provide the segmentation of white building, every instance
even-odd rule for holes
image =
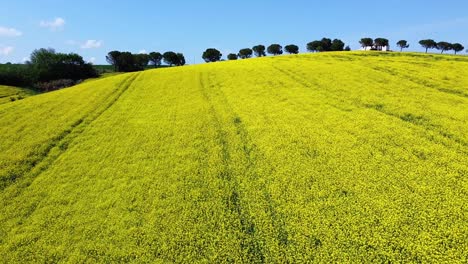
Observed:
[[[385,52],[390,51],[390,46],[368,46],[366,47],[361,47],[361,50],[365,50],[367,51],[372,50],[377,51],[381,51]]]

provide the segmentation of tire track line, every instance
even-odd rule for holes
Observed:
[[[125,93],[140,74],[138,73],[130,76],[121,82],[115,95],[110,97],[104,104],[103,106],[99,106],[94,110],[91,111],[81,118],[76,121],[68,128],[63,131],[57,136],[51,139],[45,149],[40,153],[39,158],[35,159],[27,158],[16,167],[26,167],[26,169],[20,170],[17,172],[13,172],[6,178],[0,182],[0,191],[1,191],[16,183],[20,184],[23,191],[25,187],[30,185],[37,176],[49,168],[51,164],[61,156],[65,152],[66,152],[71,142],[85,130],[87,126],[88,126],[97,119],[113,105],[118,101],[121,96]]]

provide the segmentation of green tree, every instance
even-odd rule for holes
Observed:
[[[184,55],[182,53],[178,53],[176,54],[177,58],[176,65],[179,66],[183,66],[187,63],[186,62]]]
[[[163,58],[162,54],[158,52],[152,52],[150,53],[149,54],[149,59],[152,65],[154,65],[156,67],[161,65],[161,62]]]
[[[349,45],[347,45],[344,49],[344,51],[351,51],[351,49]]]
[[[377,38],[374,40],[374,44],[378,50],[382,50],[384,46],[385,47],[388,47],[389,45],[389,40],[384,38]]]
[[[238,56],[239,58],[244,59],[251,58],[253,53],[253,50],[249,48],[244,48],[239,51]]]
[[[287,53],[292,54],[298,54],[299,52],[299,47],[297,45],[291,44],[290,45],[286,45],[284,48]]]
[[[135,68],[138,70],[144,70],[148,65],[150,60],[150,56],[147,54],[137,54],[133,55],[135,58]]]
[[[374,43],[372,38],[362,38],[359,42],[362,48],[364,48],[364,50],[367,50],[367,47],[371,47],[375,44]]]
[[[425,51],[427,54],[428,50],[429,49],[433,49],[437,47],[437,43],[434,40],[430,39],[426,39],[424,40],[420,40],[419,43],[424,49],[425,47]]]
[[[106,61],[110,64],[114,66],[114,69],[116,72],[119,71],[119,58],[121,54],[121,52],[119,51],[110,51],[106,57]]]
[[[453,50],[454,50],[454,54],[458,54],[457,53],[464,50],[464,46],[462,44],[458,43],[454,43],[452,46]]]
[[[345,45],[341,40],[337,39],[332,40],[328,38],[323,38],[320,40],[312,41],[307,44],[307,50],[313,52],[318,52],[337,51],[341,51],[344,49],[344,45]]]
[[[53,80],[66,79],[70,79],[75,81],[92,77],[96,77],[98,75],[91,63],[86,63],[82,57],[75,53],[71,53],[67,54],[63,53],[57,53],[52,49],[47,49],[41,48],[33,51],[30,57],[30,63],[31,69],[34,73],[36,80],[42,82],[48,82]]]
[[[444,51],[448,51],[452,49],[453,48],[451,43],[443,41],[437,43],[436,48],[439,50],[441,50],[441,55]]]
[[[331,51],[332,49],[332,40],[328,38],[322,38],[321,43],[322,51]]]
[[[152,56],[147,54],[133,54],[127,51],[122,52],[120,51],[110,51],[106,57],[106,60],[115,67],[115,71],[124,72],[128,72],[144,70],[146,68],[150,61],[154,61],[153,60]],[[156,63],[160,63],[160,59]]]
[[[212,48],[208,48],[204,53],[203,51],[202,57],[205,62],[215,62],[220,60],[222,56],[221,52],[219,50]]]
[[[170,51],[163,53],[163,59],[165,63],[171,66],[179,64],[178,63],[178,57],[176,53],[171,51]]]
[[[320,41],[312,41],[307,44],[307,50],[311,52],[316,52],[320,51],[321,48],[320,47],[322,46],[322,42]]]
[[[237,60],[238,59],[238,55],[231,53],[227,55],[228,60]]]
[[[409,45],[407,41],[405,40],[400,40],[397,42],[397,46],[400,47],[400,51],[401,53],[403,49],[408,48],[409,48]]]
[[[268,45],[267,52],[270,54],[274,55],[274,56],[283,54],[282,46],[278,44],[273,44],[269,46]]]
[[[345,46],[345,43],[339,39],[334,39],[331,44],[331,48],[330,46],[331,51],[343,51]]]
[[[255,54],[255,56],[259,57],[266,56],[265,49],[266,49],[264,45],[257,45],[252,48],[252,49]]]
[[[138,71],[139,69],[136,65],[136,56],[133,54],[127,51],[128,52],[122,52],[119,57],[118,60],[119,67],[118,68],[120,72],[127,72]]]
[[[58,58],[56,53],[54,49],[48,48],[49,49],[42,48],[33,51],[30,56],[30,63],[35,66],[41,70],[45,71],[50,70],[49,67],[50,67],[54,64],[57,63]]]

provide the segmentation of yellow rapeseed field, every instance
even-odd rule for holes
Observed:
[[[18,100],[20,100],[29,96],[36,94],[36,92],[32,90],[16,87],[1,85],[0,86],[0,104],[6,103]]]
[[[146,71],[121,75],[84,83],[75,87],[0,105],[0,263],[87,262],[270,263],[334,263],[338,262],[371,263],[409,262],[432,263],[467,263],[468,257],[468,57],[401,53],[343,52],[270,57]]]

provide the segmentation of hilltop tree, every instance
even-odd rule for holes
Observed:
[[[444,51],[448,51],[452,49],[452,44],[448,42],[442,41],[437,43],[436,48],[439,50],[441,50],[441,55]]]
[[[259,57],[266,56],[265,49],[266,49],[264,45],[257,45],[252,48],[252,49],[255,54],[255,56]]]
[[[409,48],[409,45],[407,41],[405,40],[400,40],[397,42],[397,46],[400,47],[400,51],[401,53],[403,49],[408,48]]]
[[[136,71],[143,70],[148,64],[151,59],[151,56],[147,54],[133,54],[129,52],[112,51],[106,56],[106,60],[115,67],[115,71],[126,72]]]
[[[364,50],[367,50],[367,47],[372,47],[374,43],[372,38],[362,38],[359,42],[362,48],[364,48]]]
[[[170,51],[163,53],[163,59],[165,63],[171,66],[182,66],[186,63],[184,55],[181,53],[177,53]]]
[[[121,52],[119,51],[110,51],[106,57],[106,61],[110,64],[114,66],[114,70],[117,72],[118,70],[119,58],[121,54]]]
[[[382,50],[382,48],[386,46],[388,47],[389,45],[389,40],[384,38],[377,38],[374,40],[374,44],[378,50]]]
[[[343,51],[344,49],[345,43],[339,39],[334,39],[331,44],[330,50],[333,51]]]
[[[157,52],[152,52],[150,53],[149,54],[149,59],[152,65],[154,65],[156,67],[161,65],[161,62],[163,57],[161,53]]]
[[[344,49],[344,51],[351,51],[351,49],[349,45],[347,45]]]
[[[322,47],[321,51],[331,51],[332,49],[332,40],[328,38],[322,38],[321,43],[321,47]]]
[[[135,55],[129,52],[121,52],[120,56],[118,58],[118,71],[123,72],[129,72],[136,71],[138,70],[136,64]]]
[[[454,54],[458,54],[457,53],[464,50],[464,46],[462,44],[458,43],[454,43],[452,46],[453,50],[454,50]]]
[[[244,59],[251,58],[253,53],[253,50],[249,48],[244,48],[239,51],[238,56],[239,58]]]
[[[171,51],[170,51],[163,53],[163,59],[165,63],[171,66],[179,64],[178,63],[178,57],[176,53]]]
[[[147,54],[136,54],[135,56],[134,54],[135,60],[135,64],[137,69],[138,67],[138,70],[144,70],[148,65],[150,58],[151,57]]]
[[[215,62],[220,60],[222,56],[221,52],[218,50],[213,48],[209,48],[203,53],[202,58],[203,58],[205,62]]]
[[[267,52],[270,54],[274,55],[274,56],[283,54],[282,46],[278,44],[274,44],[270,45],[267,49]]]
[[[293,44],[285,46],[285,51],[290,54],[298,54],[299,52],[299,47],[296,45]]]
[[[186,62],[184,55],[181,53],[177,53],[176,56],[177,56],[177,60],[176,65],[179,66],[183,66],[187,63]]]
[[[311,52],[316,52],[320,51],[322,43],[321,41],[312,41],[307,44],[307,50]]]
[[[344,42],[339,39],[335,39],[332,41],[331,39],[327,38],[323,38],[320,40],[312,41],[307,44],[307,50],[313,52],[322,52],[333,51],[343,51],[345,45]]]
[[[228,60],[237,60],[238,58],[239,57],[235,54],[231,53],[227,55]]]
[[[425,48],[426,52],[425,50],[426,54],[428,51],[428,49],[433,49],[437,47],[437,43],[434,40],[430,39],[427,39],[419,41],[419,44],[424,48]]]

